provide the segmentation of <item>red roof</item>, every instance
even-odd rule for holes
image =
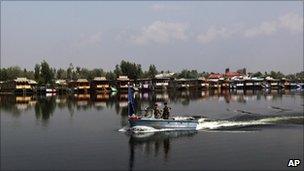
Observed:
[[[224,74],[226,75],[225,76],[229,78],[231,78],[235,76],[241,76],[241,74],[237,72],[228,72]]]
[[[224,74],[218,74],[220,73],[216,74],[211,74],[207,77],[210,79],[218,79],[224,76],[222,75]]]

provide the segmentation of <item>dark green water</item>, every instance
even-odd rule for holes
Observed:
[[[225,92],[218,92],[176,92],[153,94],[147,93],[135,95],[139,108],[143,108],[151,105],[155,102],[161,103],[167,101],[172,109],[171,113],[175,115],[202,115],[210,119],[201,130],[189,132],[159,132],[134,135],[118,131],[127,125],[126,95],[117,94],[82,96],[17,97],[13,96],[1,96],[1,170],[143,170],[293,170],[303,170],[303,104],[304,97],[303,92],[288,91],[284,92],[255,92],[251,91]],[[298,168],[287,168],[288,159],[300,159],[302,163]]]

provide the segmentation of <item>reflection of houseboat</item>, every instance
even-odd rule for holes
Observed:
[[[87,79],[78,79],[76,82],[76,87],[77,93],[88,93],[90,89],[90,84]]]
[[[94,106],[99,107],[106,107],[106,102],[109,100],[109,96],[111,96],[107,93],[103,93],[101,94],[94,94],[93,96]]]
[[[169,99],[169,94],[167,93],[156,93],[155,96],[155,100],[158,102],[168,101]]]
[[[36,103],[36,101],[32,99],[32,96],[16,96],[15,99],[16,104],[15,105],[18,110],[24,110],[28,108],[29,106],[37,104]]]
[[[108,80],[104,77],[96,77],[92,80],[91,85],[91,90],[96,93],[98,93],[109,92],[110,90],[110,85]]]
[[[1,91],[6,92],[11,92],[17,94],[31,94],[33,93],[33,89],[30,83],[30,80],[26,78],[18,78],[16,79],[2,83]]]
[[[127,107],[128,105],[128,94],[126,93],[121,94],[123,93],[119,93],[117,97],[118,97],[119,107]]]
[[[77,102],[77,105],[80,106],[87,106],[89,102],[90,98],[90,94],[75,94],[74,96]]]
[[[117,86],[118,90],[118,91],[123,92],[127,92],[128,90],[128,85],[129,85],[131,81],[128,77],[129,76],[119,76],[116,81]]]

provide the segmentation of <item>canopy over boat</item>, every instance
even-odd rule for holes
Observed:
[[[133,93],[131,88],[129,86],[128,91],[128,113],[129,117],[128,121],[129,121],[131,127],[138,126],[147,126],[152,127],[156,129],[178,130],[194,130],[196,129],[198,124],[198,120],[194,118],[190,117],[183,119],[170,118],[168,119],[158,119],[151,117],[143,117],[136,115],[135,101],[134,98]]]

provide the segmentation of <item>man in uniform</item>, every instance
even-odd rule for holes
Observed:
[[[161,118],[161,112],[159,108],[158,107],[157,103],[155,103],[154,107],[153,111],[154,109],[154,117],[157,118]]]
[[[163,109],[163,116],[162,114],[163,119],[168,119],[169,117],[171,108],[167,106],[167,102],[165,102],[164,105],[165,105]]]

